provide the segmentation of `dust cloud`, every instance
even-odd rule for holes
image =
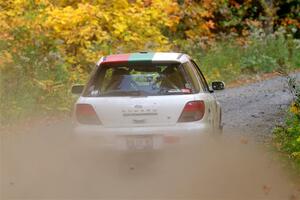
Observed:
[[[124,152],[111,149],[105,149],[73,139],[70,122],[61,122],[57,124],[37,127],[32,130],[24,129],[14,132],[1,133],[0,154],[1,162],[0,185],[1,199],[141,199],[204,199],[211,200],[218,199],[285,199],[294,200],[299,198],[299,186],[290,178],[288,173],[284,171],[281,163],[273,153],[259,145],[249,138],[242,137],[238,134],[226,133],[219,137],[214,137],[206,135],[201,136],[198,141],[194,139],[190,144],[176,144],[162,150],[145,152]]]

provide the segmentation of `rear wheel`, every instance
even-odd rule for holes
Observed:
[[[218,118],[215,124],[215,133],[218,134],[222,134],[223,132],[222,117],[222,113],[221,108],[218,115]]]
[[[223,131],[223,127],[221,121],[221,113],[217,118],[213,124],[213,131],[212,129],[213,133],[213,139],[215,143],[216,141],[216,145],[220,143],[222,136]]]
[[[214,135],[219,135],[223,133],[223,127],[221,123],[220,119],[218,119],[213,123],[213,127],[212,130]]]

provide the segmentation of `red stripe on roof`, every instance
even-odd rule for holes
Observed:
[[[110,55],[104,58],[104,59],[102,63],[112,63],[121,62],[125,62],[129,60],[129,58],[130,54],[118,54],[116,55]]]

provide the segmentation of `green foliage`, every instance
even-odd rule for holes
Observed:
[[[216,43],[210,44],[210,48],[205,50],[202,45],[204,41],[199,41],[201,42],[195,44],[191,43],[186,43],[183,47],[184,51],[191,55],[199,65],[199,66],[207,78],[209,82],[215,80],[221,80],[230,81],[236,78],[240,73],[240,69],[239,62],[241,54],[240,49],[243,48],[234,42],[226,41],[225,40]]]
[[[284,65],[290,65],[289,60],[289,54],[288,41],[283,33],[277,32],[274,34],[265,35],[263,31],[260,30],[251,35],[250,40],[250,45],[246,48],[245,55],[241,61],[241,68],[243,71],[262,72],[271,72],[278,69]]]
[[[288,112],[286,117],[285,122],[282,126],[277,126],[274,130],[273,129],[275,146],[281,151],[287,153],[287,155],[295,161],[299,168],[300,170],[300,87],[297,82],[296,84],[296,79],[294,78],[288,77],[288,80],[290,91],[293,94],[294,100],[290,107],[289,112]]]
[[[34,36],[34,42],[28,44],[17,50],[13,50],[17,46],[13,43],[9,43],[5,45],[5,49],[2,49],[0,56],[1,58],[5,58],[6,62],[2,63],[0,70],[0,84],[1,88],[0,93],[0,113],[0,124],[6,124],[19,119],[22,119],[36,111],[40,112],[40,114],[50,111],[68,111],[71,100],[70,101],[69,89],[70,85],[68,81],[69,74],[66,68],[64,61],[48,39],[42,36]],[[8,54],[9,50],[14,51],[14,54]],[[29,34],[27,37],[31,37]]]
[[[266,35],[262,30],[254,30],[248,38],[239,38],[235,35],[231,35],[223,36],[221,40],[216,42],[210,42],[206,40],[201,40],[194,43],[191,41],[182,42],[178,44],[184,52],[189,53],[199,63],[201,68],[210,81],[218,79],[229,81],[236,79],[237,77],[270,72],[280,71],[284,68],[288,70],[288,71],[300,68],[300,40],[295,39],[281,31]]]
[[[300,121],[299,116],[296,115],[292,113],[289,113],[288,115],[284,126],[275,128],[274,130],[275,140],[276,143],[278,148],[282,151],[287,152],[290,156],[291,157],[296,159],[300,161]]]

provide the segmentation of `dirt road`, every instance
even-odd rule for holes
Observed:
[[[264,141],[270,139],[271,134],[271,130],[274,126],[282,121],[284,112],[292,99],[292,95],[288,89],[287,80],[285,77],[277,77],[272,79],[262,81],[248,85],[225,90],[220,92],[217,92],[216,95],[222,106],[223,110],[223,120],[226,133],[238,133],[239,135],[252,136],[258,141]],[[300,80],[300,73],[291,76],[297,78],[295,79]]]
[[[265,140],[270,135],[271,127],[281,119],[280,111],[292,99],[285,88],[285,81],[281,78],[274,79],[223,91],[216,94],[223,107],[224,131],[223,137],[216,140],[209,137],[203,137],[198,146],[193,148],[179,147],[161,152],[124,154],[113,151],[104,151],[97,148],[88,148],[73,142],[70,130],[70,123],[66,121],[46,126],[35,127],[31,130],[24,129],[16,132],[1,133],[0,160],[0,199],[133,199],[287,199],[291,200],[299,197],[299,188],[290,178],[288,173],[282,169],[282,165],[274,154],[260,146],[257,141]]]

